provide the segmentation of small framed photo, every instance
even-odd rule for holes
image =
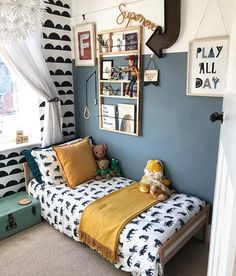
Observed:
[[[226,79],[228,56],[228,36],[224,36],[220,37],[215,37],[199,39],[194,40],[189,43],[188,62],[187,83],[187,95],[192,96],[202,96],[223,97],[225,92],[226,84]]]
[[[137,50],[138,48],[138,36],[137,32],[133,33],[129,33],[125,34],[125,48],[126,52],[128,50]]]
[[[103,60],[102,63],[102,78],[103,80],[107,80],[110,79],[111,71],[111,70],[113,66],[113,60]]]
[[[95,42],[96,44],[95,35],[95,24],[93,23],[89,23],[87,24],[83,24],[75,26],[74,29],[75,50],[75,65],[78,66],[91,66],[95,65],[95,51],[96,47]]]

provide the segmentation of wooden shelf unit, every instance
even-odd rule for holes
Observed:
[[[122,96],[116,95],[101,95],[101,97],[107,98],[105,97],[110,98],[118,98],[132,100],[137,100],[137,97]]]
[[[133,97],[129,97],[129,96],[125,94],[126,90],[126,86],[129,84],[130,80],[126,80],[120,79],[116,80],[112,79],[107,79],[109,80],[102,79],[102,61],[107,58],[123,57],[132,55],[136,55],[136,60],[135,65],[139,70],[141,75],[141,63],[142,55],[141,57],[142,37],[142,26],[133,26],[133,27],[113,29],[100,32],[97,35],[108,41],[108,48],[107,52],[103,53],[99,44],[98,47],[98,82],[99,104],[99,128],[103,130],[112,131],[117,133],[121,133],[130,135],[137,136],[141,135],[141,114],[140,110],[141,104],[141,81],[137,79],[136,83],[137,91]],[[119,100],[119,104],[126,104],[128,99],[133,101],[131,102],[135,105],[134,126],[134,132],[122,131],[118,129],[112,129],[104,127],[103,124],[104,120],[102,114],[102,106],[106,100],[106,105],[111,104],[108,102],[110,99],[114,99]],[[137,33],[137,44],[136,49],[128,50],[123,49],[128,45],[122,45],[123,48],[119,51],[117,51],[117,46],[112,44],[113,42],[113,35],[121,34],[125,37],[126,34],[130,34]],[[113,84],[117,86],[119,91],[118,95],[113,94],[109,95],[103,93],[107,86],[111,88]],[[128,67],[128,62],[124,61],[124,66]],[[116,48],[113,52],[112,50],[116,47]],[[117,66],[114,63],[113,66]],[[119,124],[115,126],[119,126]]]
[[[99,52],[99,55],[104,57],[109,56],[125,56],[132,55],[136,55],[138,54],[138,50],[128,50],[126,51],[121,51],[105,52],[106,53]]]

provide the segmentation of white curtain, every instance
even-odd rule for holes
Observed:
[[[13,43],[15,44],[5,44],[0,45],[0,57],[4,63],[8,66],[9,70],[18,75],[20,79],[26,83],[42,100],[46,102],[45,106],[44,127],[42,141],[42,147],[57,143],[64,141],[63,140],[61,108],[57,91],[53,81],[50,75],[45,61],[42,54],[41,41],[41,35],[38,33],[32,37],[24,41]],[[27,109],[27,102],[26,107]]]

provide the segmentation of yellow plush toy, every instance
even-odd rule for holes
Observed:
[[[156,200],[161,201],[165,200],[169,197],[170,193],[170,191],[168,187],[171,183],[169,179],[163,177],[163,172],[164,170],[162,162],[159,160],[149,160],[144,170],[145,174],[140,181],[139,190],[142,192],[150,192]]]

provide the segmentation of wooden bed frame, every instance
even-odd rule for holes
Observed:
[[[163,268],[164,270],[164,265],[186,244],[189,240],[201,230],[205,231],[204,232],[203,242],[205,243],[209,242],[208,235],[208,231],[209,215],[210,205],[206,205],[200,212],[191,219],[180,229],[165,243],[159,248],[159,253]]]
[[[209,242],[208,233],[209,214],[210,206],[208,203],[202,210],[191,219],[182,227],[166,242],[159,248],[159,253],[162,265],[164,270],[165,264],[177,253],[188,241],[201,230],[203,230],[203,242],[205,243]],[[31,172],[27,163],[23,163],[25,180],[26,186],[26,192],[28,189],[28,184],[32,177]],[[164,272],[163,270],[163,276]]]

